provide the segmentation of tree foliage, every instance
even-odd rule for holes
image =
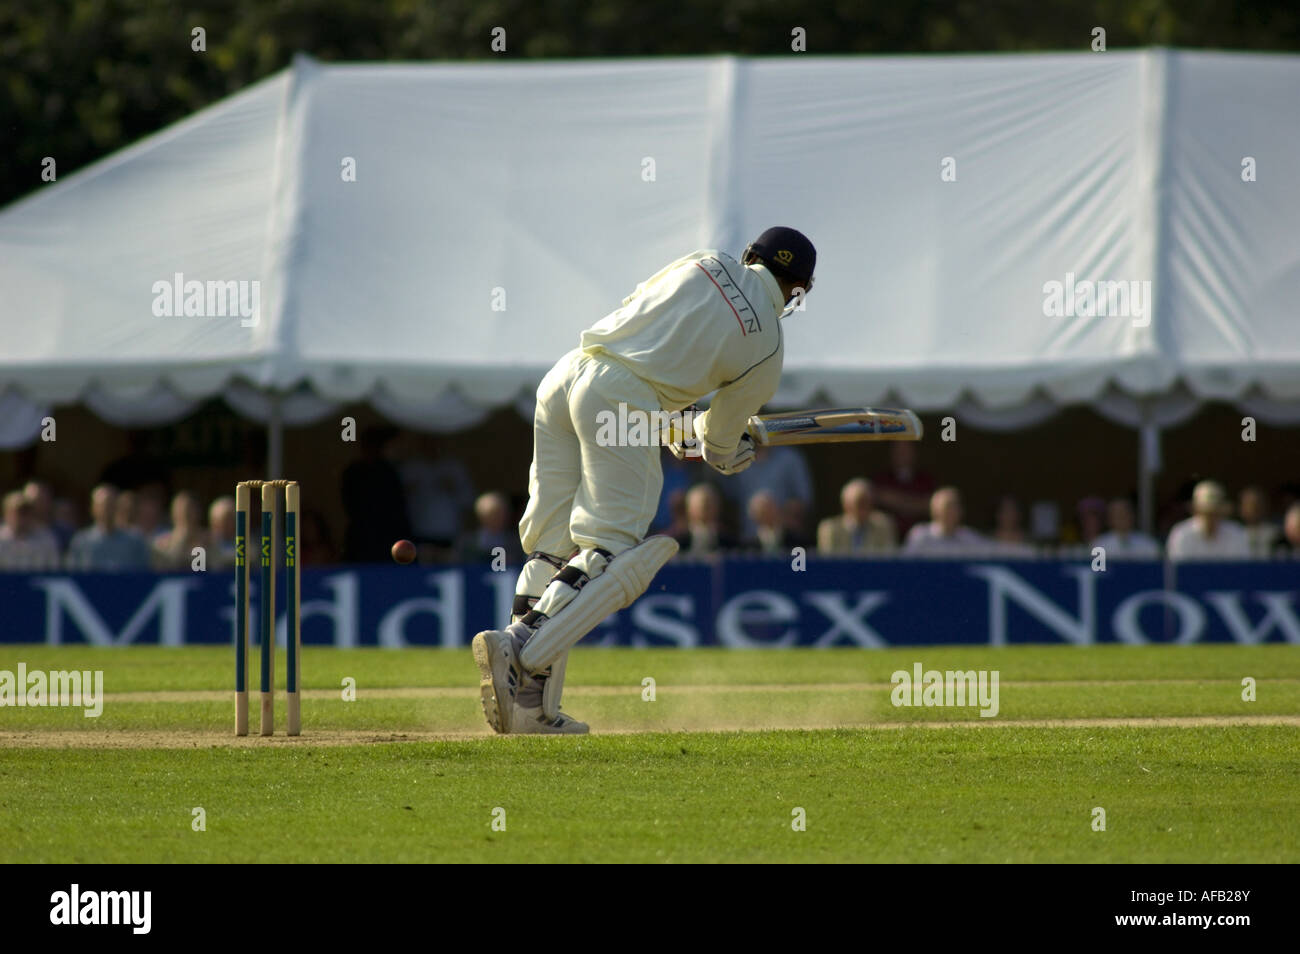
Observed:
[[[663,5],[634,0],[232,0],[204,4],[175,0],[8,0],[0,6],[0,205],[39,187],[43,157],[54,157],[60,177],[287,66],[295,52],[304,50],[322,61],[449,60],[718,54],[790,55],[791,30],[805,29],[809,54],[972,52],[1087,49],[1095,26],[1106,28],[1108,49],[1154,45],[1250,50],[1300,50],[1300,7],[1291,0],[1062,0],[1051,4],[1038,0],[926,0],[787,2],[768,0],[679,0]],[[489,45],[494,27],[506,29],[507,53],[493,53]],[[206,33],[206,52],[192,50],[192,30]]]

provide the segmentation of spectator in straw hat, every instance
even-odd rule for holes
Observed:
[[[1195,486],[1192,498],[1192,516],[1176,524],[1168,534],[1167,551],[1170,560],[1246,559],[1250,557],[1249,539],[1240,524],[1227,518],[1228,505],[1223,487],[1214,481],[1204,480]]]

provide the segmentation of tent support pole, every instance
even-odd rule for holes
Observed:
[[[1154,482],[1156,473],[1161,469],[1160,438],[1160,430],[1153,422],[1149,409],[1144,409],[1142,422],[1138,429],[1138,507],[1139,525],[1142,531],[1150,535],[1155,536]]]
[[[270,411],[267,424],[267,479],[279,479],[284,477],[283,470],[283,417],[281,411],[281,396],[273,392],[270,397]]]

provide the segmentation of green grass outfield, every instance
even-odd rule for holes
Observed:
[[[73,708],[0,708],[0,862],[224,861],[557,861],[1300,862],[1300,646],[1271,646],[922,648],[864,651],[578,650],[571,662],[564,708],[594,725],[586,738],[496,737],[483,725],[469,650],[322,650],[309,647],[304,657],[303,737],[283,737],[284,693],[277,694],[277,736],[234,738],[232,653],[229,648],[126,649],[0,645],[0,671],[89,669],[104,671],[103,713],[94,719]],[[1000,711],[983,719],[975,708],[904,708],[891,705],[890,674],[920,661],[925,669],[998,670]],[[1256,701],[1241,699],[1245,677],[1257,680]],[[1092,831],[1095,807],[1106,809],[1106,832]],[[505,831],[492,830],[493,809],[504,809]],[[206,831],[191,829],[196,807],[206,815]],[[807,830],[792,830],[794,810],[803,809]],[[646,701],[645,679],[655,680],[655,701]],[[342,697],[354,680],[356,699]]]

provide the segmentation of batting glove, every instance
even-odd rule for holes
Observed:
[[[694,434],[693,417],[699,411],[695,405],[691,405],[669,423],[667,429],[669,450],[678,460],[699,460],[702,456],[700,442]]]
[[[736,451],[726,459],[717,462],[708,459],[708,454],[704,455],[706,462],[721,474],[728,476],[736,474],[746,469],[753,464],[756,454],[755,442],[749,434],[743,434],[739,442]]]
[[[702,456],[697,438],[684,438],[671,441],[668,445],[670,451],[678,460],[698,460]]]

